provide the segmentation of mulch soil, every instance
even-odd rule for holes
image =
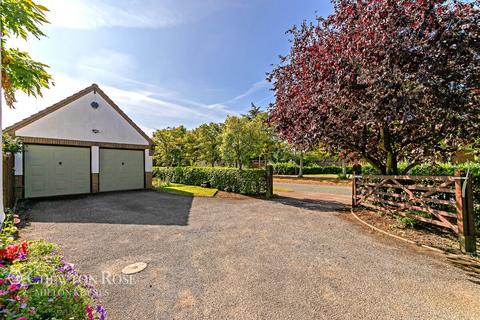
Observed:
[[[424,245],[443,250],[444,251],[455,254],[461,254],[458,242],[456,235],[444,229],[419,222],[418,227],[407,227],[395,216],[384,213],[361,209],[359,209],[354,212],[362,220],[380,229],[389,233],[415,242],[420,245]],[[477,248],[480,248],[480,241],[477,239]]]

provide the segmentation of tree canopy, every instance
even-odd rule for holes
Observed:
[[[246,115],[238,116],[228,116],[224,123],[211,123],[203,124],[196,128],[189,130],[182,126],[157,130],[153,136],[155,147],[154,159],[157,165],[164,166],[203,165],[233,165],[241,168],[245,165],[252,165],[251,160],[257,160],[259,167],[263,160],[266,164],[269,160],[282,161],[292,160],[292,148],[278,138],[266,122],[268,114],[253,104]]]
[[[186,139],[187,130],[183,125],[178,127],[168,128],[157,130],[156,131],[153,136],[153,140],[155,144],[155,148],[154,159],[156,162],[166,166],[180,166],[184,164],[186,150],[185,137]]]
[[[480,135],[480,16],[479,1],[465,2],[442,0],[334,0],[334,13],[326,18],[317,18],[316,23],[304,23],[290,31],[293,36],[291,51],[269,75],[268,79],[273,82],[276,100],[270,111],[270,121],[281,136],[293,143],[300,141],[312,146],[320,142],[333,153],[348,152],[365,159],[385,174],[398,174],[398,161],[405,160],[411,163],[405,170],[422,161],[433,159],[440,153],[451,153]]]
[[[0,43],[1,49],[1,84],[4,91],[4,95],[6,102],[9,107],[14,107],[15,100],[15,91],[20,90],[29,95],[36,96],[42,96],[41,88],[47,88],[53,83],[50,75],[47,71],[48,66],[40,62],[33,60],[28,53],[19,50],[15,48],[6,48],[6,39],[16,37],[20,37],[27,40],[28,36],[32,35],[37,38],[45,36],[40,28],[43,24],[48,23],[45,14],[49,9],[30,0],[2,0],[0,3],[0,28],[2,39]]]
[[[221,151],[225,161],[236,164],[241,170],[243,165],[253,157],[255,157],[255,153],[257,150],[258,145],[256,145],[257,139],[257,133],[255,124],[246,117],[228,116],[225,121],[224,130],[222,134],[222,140]]]

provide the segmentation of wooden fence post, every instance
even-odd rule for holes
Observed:
[[[13,154],[9,153],[5,153],[3,156],[3,196],[4,208],[12,208],[14,203],[15,195],[15,188],[13,166]]]
[[[457,214],[458,237],[461,250],[468,253],[476,253],[476,242],[473,209],[473,192],[471,178],[467,176],[467,180],[461,178],[463,175],[461,171],[456,171],[455,174],[456,179],[455,182],[455,189]]]
[[[266,177],[267,183],[266,194],[266,198],[271,198],[273,195],[273,166],[271,165],[267,165],[266,168]]]
[[[352,208],[356,207],[357,205],[357,178],[355,174],[353,174],[352,183]]]

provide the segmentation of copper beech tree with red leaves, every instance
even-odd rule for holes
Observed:
[[[417,164],[453,153],[461,146],[471,142],[480,136],[480,17],[479,2],[459,2],[447,0],[334,0],[334,13],[326,18],[317,18],[316,23],[304,23],[290,31],[293,36],[291,51],[269,75],[277,99],[270,109],[270,122],[278,133],[290,142],[313,145],[321,143],[333,152],[347,152],[364,159],[384,174],[398,174],[398,161],[409,161],[407,171]]]

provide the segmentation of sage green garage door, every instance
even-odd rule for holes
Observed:
[[[144,188],[144,150],[104,149],[100,148],[100,168],[99,187],[100,191],[131,190]]]
[[[90,193],[90,148],[38,145],[24,145],[25,193],[26,198],[50,196]]]

